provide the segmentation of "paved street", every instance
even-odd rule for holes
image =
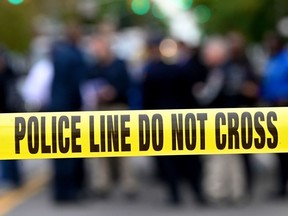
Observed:
[[[31,216],[35,215],[48,216],[54,215],[69,216],[80,216],[78,215],[88,216],[92,215],[111,216],[117,215],[122,216],[130,215],[145,216],[149,215],[158,216],[168,216],[172,215],[183,216],[189,215],[198,216],[236,216],[240,215],[255,216],[288,216],[288,200],[282,201],[267,201],[268,194],[273,190],[273,174],[266,171],[258,173],[255,182],[255,195],[251,202],[247,204],[243,204],[232,207],[202,207],[198,206],[194,203],[193,198],[188,187],[183,185],[182,190],[184,197],[184,204],[177,208],[167,205],[164,201],[164,190],[163,185],[152,182],[147,178],[141,179],[142,185],[140,189],[138,198],[132,201],[126,200],[120,190],[115,190],[110,199],[105,201],[101,200],[86,199],[79,203],[73,204],[57,205],[51,201],[51,191],[47,183],[51,176],[47,171],[49,166],[48,161],[33,160],[35,161],[27,161],[23,162],[22,167],[27,180],[25,185],[20,189],[9,193],[4,196],[0,197],[0,215],[15,216]],[[136,166],[144,172],[144,168],[149,166],[142,157],[134,162],[139,164]],[[269,158],[264,158],[267,164]]]
[[[233,216],[241,215],[254,216],[262,216],[266,215],[279,216],[287,216],[288,210],[288,201],[274,202],[255,202],[249,205],[244,206],[220,208],[210,207],[206,208],[202,208],[186,202],[182,207],[176,208],[169,207],[160,202],[159,201],[159,196],[143,197],[134,202],[129,202],[119,197],[116,197],[109,201],[92,201],[92,200],[77,204],[65,205],[60,206],[52,203],[49,198],[47,190],[45,190],[30,200],[24,203],[9,213],[8,216],[26,216],[34,215],[49,216],[53,215],[70,216],[77,216],[82,215],[88,216],[92,215],[111,216],[117,215],[122,216],[130,215],[145,216],[149,215],[162,216],[168,216],[173,215],[184,216],[189,215],[198,216]]]

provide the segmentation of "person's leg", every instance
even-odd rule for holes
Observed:
[[[279,166],[278,183],[279,196],[283,197],[287,195],[287,188],[288,170],[288,154],[284,153],[280,153],[279,155],[278,153],[279,162]]]
[[[245,169],[244,165],[242,161],[242,155],[227,155],[229,167],[229,174],[228,172],[229,177],[228,182],[230,182],[230,188],[231,186],[229,197],[230,202],[234,202],[236,204],[243,199],[245,191]]]
[[[227,181],[229,174],[229,168],[226,167],[229,165],[229,159],[228,161],[227,155],[210,155],[212,156],[207,156],[205,162],[205,177],[204,186],[205,194],[207,198],[212,204],[216,204],[225,202],[229,196],[231,190],[230,189],[230,182],[227,182]]]
[[[204,204],[205,202],[205,200],[203,194],[202,185],[203,173],[203,169],[202,162],[200,156],[181,156],[181,163],[182,171],[184,175],[187,179],[195,195],[196,201],[200,204]]]
[[[76,160],[74,159],[57,159],[53,161],[54,175],[53,188],[54,196],[54,200],[57,201],[75,201],[77,198],[77,191],[75,187],[75,169],[75,164],[73,160]]]
[[[136,195],[136,192],[137,182],[131,162],[130,158],[116,158],[118,159],[119,177],[119,181],[122,188],[123,189],[125,194],[129,197],[131,196],[132,197]]]
[[[103,197],[103,198],[108,196],[110,192],[112,186],[111,171],[110,166],[110,162],[109,158],[99,158],[95,159],[91,159],[94,161],[91,163],[93,166],[89,168],[91,169],[91,173],[93,173],[92,178],[91,185],[93,192],[95,192],[97,196]]]
[[[2,167],[3,176],[3,180],[7,182],[7,183],[17,187],[21,185],[22,181],[20,172],[18,162],[20,161],[12,160],[7,161],[3,160],[5,161],[1,161]]]
[[[158,162],[162,168],[163,173],[164,177],[164,180],[167,186],[167,188],[169,195],[168,201],[172,203],[173,204],[180,204],[181,200],[179,192],[179,187],[178,182],[179,178],[178,171],[176,165],[176,157],[166,156],[162,156],[164,157],[157,157]]]
[[[80,158],[76,158],[78,159],[74,159],[75,168],[74,171],[75,187],[77,191],[81,193],[83,190],[85,186],[86,181],[86,174],[85,170],[84,159]]]
[[[245,180],[246,184],[245,192],[250,196],[253,194],[253,173],[251,163],[251,155],[245,154],[243,155],[242,156],[241,154],[244,167]]]

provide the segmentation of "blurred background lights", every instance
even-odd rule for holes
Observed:
[[[164,19],[165,18],[165,14],[163,12],[159,7],[159,6],[154,4],[152,8],[152,12],[153,16],[159,19]]]
[[[161,42],[159,46],[159,49],[162,56],[166,58],[171,58],[176,56],[178,51],[178,47],[176,42],[172,39],[165,39],[162,41]]]
[[[199,6],[195,7],[194,12],[197,18],[197,21],[200,23],[205,23],[209,21],[211,17],[211,12],[210,8],[205,5],[197,5]]]
[[[200,40],[201,36],[201,30],[198,25],[197,18],[196,14],[190,11],[183,8],[183,5],[186,5],[187,8],[192,6],[193,0],[155,0],[150,1],[156,6],[163,15],[168,26],[170,34],[174,39],[180,40],[190,45],[194,46],[198,44]],[[152,7],[152,13],[156,17],[154,14],[156,10],[154,12]]]
[[[181,9],[187,10],[191,8],[193,3],[193,0],[176,0],[179,2]]]
[[[134,13],[138,15],[145,15],[150,9],[150,0],[133,0],[131,4],[131,8]]]
[[[173,0],[174,3],[173,3],[178,9],[183,10],[187,10],[191,8],[193,3],[193,0]]]
[[[277,25],[277,29],[280,34],[285,37],[288,37],[288,17],[285,17],[281,19],[280,20]]]
[[[24,2],[24,0],[8,0],[8,2],[14,5],[18,5]]]

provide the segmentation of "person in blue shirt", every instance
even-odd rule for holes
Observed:
[[[266,66],[262,86],[262,97],[264,101],[272,105],[278,105],[276,106],[286,105],[288,101],[288,50],[284,48],[284,44],[280,38],[278,39],[274,36],[270,36],[269,40],[267,45],[268,45],[270,50],[270,54],[271,54]]]
[[[262,83],[262,91],[261,93],[263,101],[267,103],[267,105],[272,106],[288,106],[288,51],[285,47],[285,43],[284,39],[280,36],[273,33],[266,38],[267,46],[270,53],[270,57],[267,63],[265,70],[264,77]],[[278,154],[279,162],[278,188],[278,192],[277,196],[284,198],[287,194],[288,168],[288,156],[287,152],[282,154]]]

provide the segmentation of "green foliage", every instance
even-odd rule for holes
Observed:
[[[263,36],[267,31],[274,30],[278,20],[288,12],[287,2],[284,0],[196,0],[194,5],[204,4],[210,7],[212,11],[212,16],[210,20],[202,26],[207,34],[224,33],[231,31],[239,31],[243,33],[251,41],[258,41],[262,40]]]
[[[202,17],[201,27],[206,34],[225,33],[234,30],[239,31],[246,35],[249,41],[261,41],[265,32],[274,29],[278,21],[284,16],[288,15],[288,0],[192,0],[182,0],[188,2],[190,7],[192,2],[192,6],[190,10],[194,10],[197,6],[202,5],[207,6],[210,10],[206,17]],[[24,2],[18,5],[12,5],[6,0],[0,0],[0,44],[4,44],[11,49],[22,52],[27,51],[32,34],[32,23],[34,16],[43,13],[50,16],[54,16],[65,21],[72,18],[82,20],[76,9],[75,9],[80,0],[24,0]],[[132,0],[96,0],[98,5],[96,13],[96,18],[87,22],[91,23],[97,23],[104,20],[108,17],[117,22],[120,28],[128,26],[138,25],[152,28],[165,30],[168,21],[159,13],[155,15],[157,11],[153,2],[151,0],[151,6],[149,11],[142,16],[135,14],[131,8],[131,4]],[[200,10],[200,14],[205,15],[204,10]]]
[[[7,2],[1,1],[0,4],[0,43],[3,44],[13,50],[19,51],[23,51],[27,50],[31,33],[31,23],[33,7],[29,4],[24,3],[16,6],[12,5]]]

